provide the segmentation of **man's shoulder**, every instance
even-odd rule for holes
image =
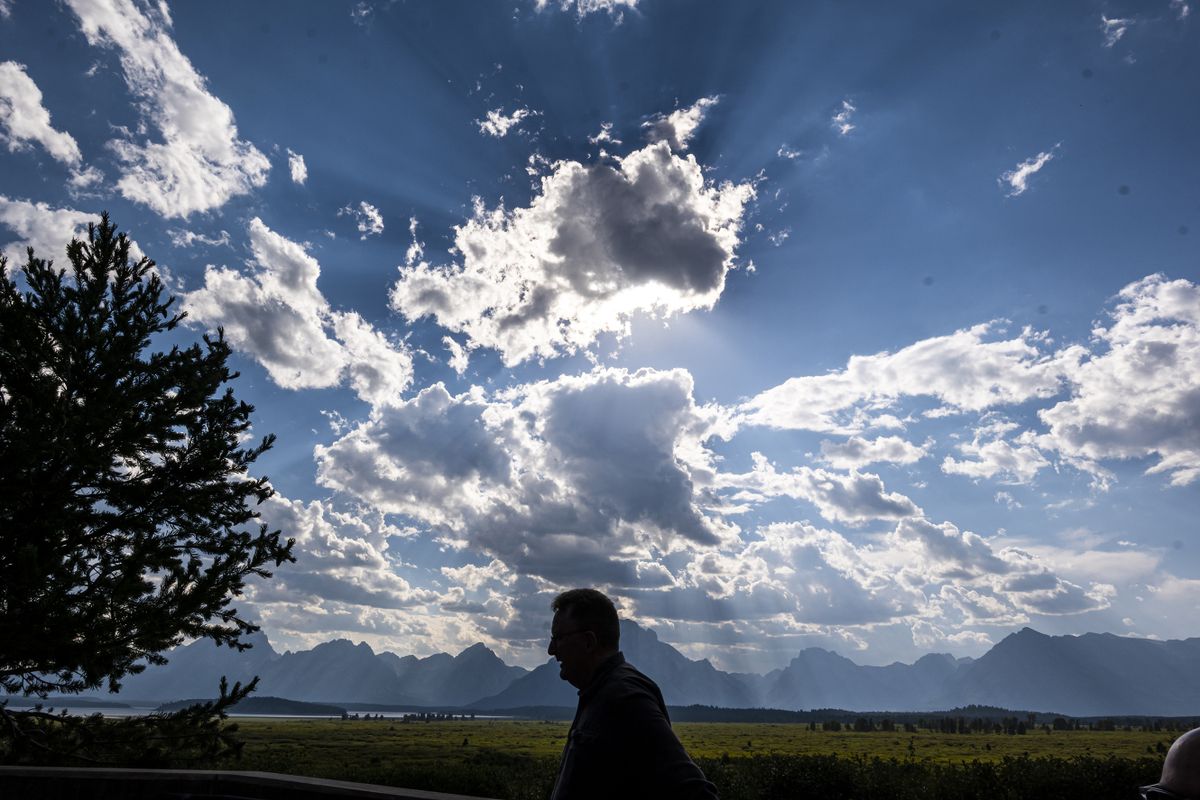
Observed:
[[[609,674],[600,692],[607,699],[614,699],[622,697],[645,696],[657,701],[661,701],[661,691],[655,682],[628,662],[621,662]]]

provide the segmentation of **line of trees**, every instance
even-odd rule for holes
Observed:
[[[1111,718],[1088,720],[1060,717],[1039,725],[1035,714],[1027,714],[1024,718],[1013,716],[994,718],[957,716],[923,717],[900,721],[887,716],[878,718],[860,715],[849,722],[834,718],[822,721],[810,720],[807,724],[809,731],[854,732],[915,733],[925,731],[953,734],[995,734],[1022,735],[1039,730],[1045,733],[1072,731],[1126,731],[1183,732],[1200,726],[1200,720],[1149,718],[1136,722]]]

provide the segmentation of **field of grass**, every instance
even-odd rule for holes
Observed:
[[[1047,782],[1065,781],[1080,793],[1057,787],[1057,797],[1128,797],[1127,788],[1156,779],[1164,748],[1171,743],[1173,734],[1136,731],[1037,731],[1021,735],[811,731],[798,724],[679,723],[674,726],[684,745],[727,798],[781,797],[779,786],[822,792],[825,797],[1020,797],[1046,790]],[[240,736],[246,743],[241,762],[224,768],[261,770],[517,799],[548,796],[568,725],[563,722],[488,720],[422,723],[391,720],[287,720],[239,719]]]

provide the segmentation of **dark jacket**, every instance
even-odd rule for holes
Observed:
[[[715,788],[691,760],[672,730],[661,692],[655,683],[625,661],[622,654],[618,653],[600,665],[590,684],[580,692],[577,711],[568,735],[551,800],[579,800],[589,798],[691,798],[715,800],[718,796]]]

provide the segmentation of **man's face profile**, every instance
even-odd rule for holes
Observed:
[[[560,666],[560,677],[581,690],[590,676],[592,669],[591,659],[594,642],[594,634],[590,631],[583,629],[569,615],[560,611],[555,613],[551,627],[551,636],[548,648],[548,654],[556,658]]]

